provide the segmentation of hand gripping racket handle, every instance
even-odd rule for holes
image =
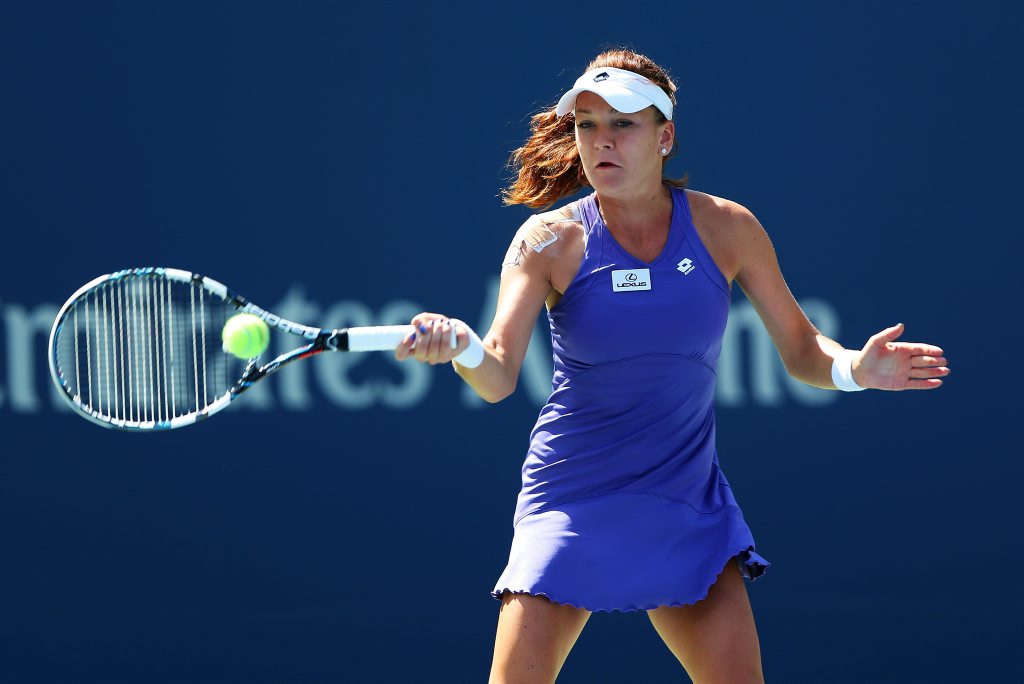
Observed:
[[[348,328],[347,333],[349,351],[384,351],[393,350],[401,341],[416,329],[411,325],[397,325],[395,326],[380,326]],[[453,326],[452,343],[452,349],[458,345],[455,333],[459,326],[465,329],[469,336],[469,346],[454,359],[461,365],[468,368],[474,368],[480,365],[484,357],[484,352],[481,340],[472,328],[459,319],[449,319]]]

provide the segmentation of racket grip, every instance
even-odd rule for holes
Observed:
[[[411,325],[397,325],[395,326],[375,326],[348,328],[347,333],[349,351],[387,351],[395,349],[401,341],[416,329]],[[450,319],[453,325],[462,326],[467,332],[469,336],[469,347],[454,358],[459,364],[468,368],[474,368],[480,365],[484,357],[484,352],[481,340],[472,328],[459,319]],[[452,338],[453,348],[456,343],[456,338],[453,333]]]
[[[403,339],[414,331],[414,327],[410,325],[396,325],[392,326],[376,326],[347,328],[348,350],[357,352],[394,350]]]

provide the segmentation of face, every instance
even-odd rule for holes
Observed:
[[[604,194],[625,196],[636,193],[649,192],[661,185],[663,161],[662,148],[672,149],[674,125],[670,120],[659,124],[655,107],[651,106],[631,114],[620,113],[601,97],[591,92],[583,92],[577,96],[575,106],[575,132],[577,146],[587,178],[596,191]]]

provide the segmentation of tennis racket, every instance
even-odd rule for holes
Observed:
[[[100,426],[127,431],[162,431],[187,426],[218,413],[243,392],[291,362],[327,351],[391,351],[415,329],[409,325],[320,329],[288,321],[253,304],[215,280],[180,269],[150,267],[124,270],[98,277],[81,287],[60,309],[49,337],[49,363],[51,376],[61,395],[81,415]],[[260,366],[257,358],[241,361],[221,349],[221,332],[228,318],[242,312],[257,315],[273,329],[298,336],[307,343]],[[462,366],[475,367],[483,361],[483,346],[474,332],[463,321],[451,320],[468,331],[471,345],[456,358]],[[452,347],[456,347],[456,335],[452,334]]]

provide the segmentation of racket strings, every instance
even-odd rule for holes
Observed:
[[[126,364],[125,359],[124,305],[123,289],[115,286],[110,291],[115,304],[115,334],[111,342],[119,348],[120,366],[115,365],[115,387],[120,387],[121,408],[121,416],[126,415],[127,399],[126,386],[124,380]],[[115,354],[115,360],[119,355]]]
[[[135,308],[135,301],[133,295],[133,291],[128,282],[123,283],[127,305],[127,319],[126,323],[128,342],[128,356],[129,362],[127,374],[127,381],[129,389],[129,409],[126,418],[134,421],[136,417],[136,399],[138,395],[138,385],[136,381],[137,357],[138,338],[136,332],[133,344],[133,337],[135,318],[134,314]]]
[[[75,387],[81,387],[80,376],[80,368],[79,337],[76,333],[74,336],[74,351],[75,373]],[[78,316],[78,310],[76,306],[73,313],[74,330],[77,331],[79,329]]]
[[[152,343],[158,333],[153,329],[152,306],[151,298],[148,291],[148,281],[141,281],[140,286],[143,291],[142,296],[144,303],[144,315],[143,324],[146,331],[152,333],[145,336],[144,359],[144,372],[146,380],[144,384],[146,391],[144,421],[156,420],[155,407],[155,378],[154,367],[155,355],[152,350]]]
[[[153,303],[154,327],[155,336],[154,341],[154,354],[156,361],[154,365],[156,390],[154,400],[154,409],[157,421],[164,420],[168,418],[164,410],[166,390],[164,379],[162,375],[162,370],[165,366],[165,361],[162,351],[162,343],[165,332],[161,315],[161,299],[159,295],[159,282],[149,281],[151,299]]]
[[[104,389],[106,397],[107,412],[110,413],[114,402],[112,398],[113,391],[111,386],[117,384],[112,382],[115,373],[111,367],[111,354],[110,347],[112,339],[109,333],[110,316],[108,295],[106,289],[101,292],[102,298],[103,324],[103,338],[104,342],[103,346],[104,364],[105,369],[104,376]]]
[[[195,291],[193,287],[190,291],[191,317],[192,338],[193,352],[193,368],[195,383],[195,405],[198,409],[199,403],[199,383],[198,360],[196,332],[197,332],[195,302]]]
[[[208,404],[207,381],[206,352],[206,326],[205,303],[205,289],[199,287],[200,315],[202,348],[204,352],[202,356],[202,375],[203,385],[204,409]]]
[[[165,414],[172,417],[171,412],[171,407],[177,406],[176,401],[176,390],[179,384],[175,381],[175,375],[174,371],[175,367],[174,348],[173,308],[171,304],[171,297],[170,284],[166,281],[162,281],[161,284],[164,289],[164,297],[165,301],[164,308],[167,318],[167,327],[168,331],[163,342],[164,346],[169,348],[168,361],[172,370],[170,376],[170,401],[165,410]]]
[[[117,302],[118,318],[117,332],[120,361],[118,372],[115,380],[120,387],[121,401],[121,411],[118,416],[127,416],[132,406],[133,399],[130,373],[131,367],[131,348],[130,329],[128,325],[130,299],[127,298],[124,283],[114,283],[112,290]]]
[[[148,348],[146,331],[147,323],[146,311],[148,303],[141,292],[142,284],[137,280],[133,283],[135,291],[135,299],[137,307],[137,321],[138,325],[137,334],[139,358],[138,372],[139,394],[139,422],[146,422],[149,417],[146,413],[149,390],[147,382],[147,369],[148,365],[147,354]]]
[[[133,274],[103,283],[85,294],[70,306],[57,333],[54,360],[62,384],[73,400],[88,412],[104,420],[146,427],[166,423],[180,417],[201,412],[229,392],[240,363],[221,351],[219,333],[235,309],[205,289],[200,281],[185,282],[171,281],[154,274]]]
[[[91,355],[91,343],[89,331],[89,301],[87,296],[84,302],[85,323],[86,363],[88,389],[90,401],[93,395],[92,388]]]

